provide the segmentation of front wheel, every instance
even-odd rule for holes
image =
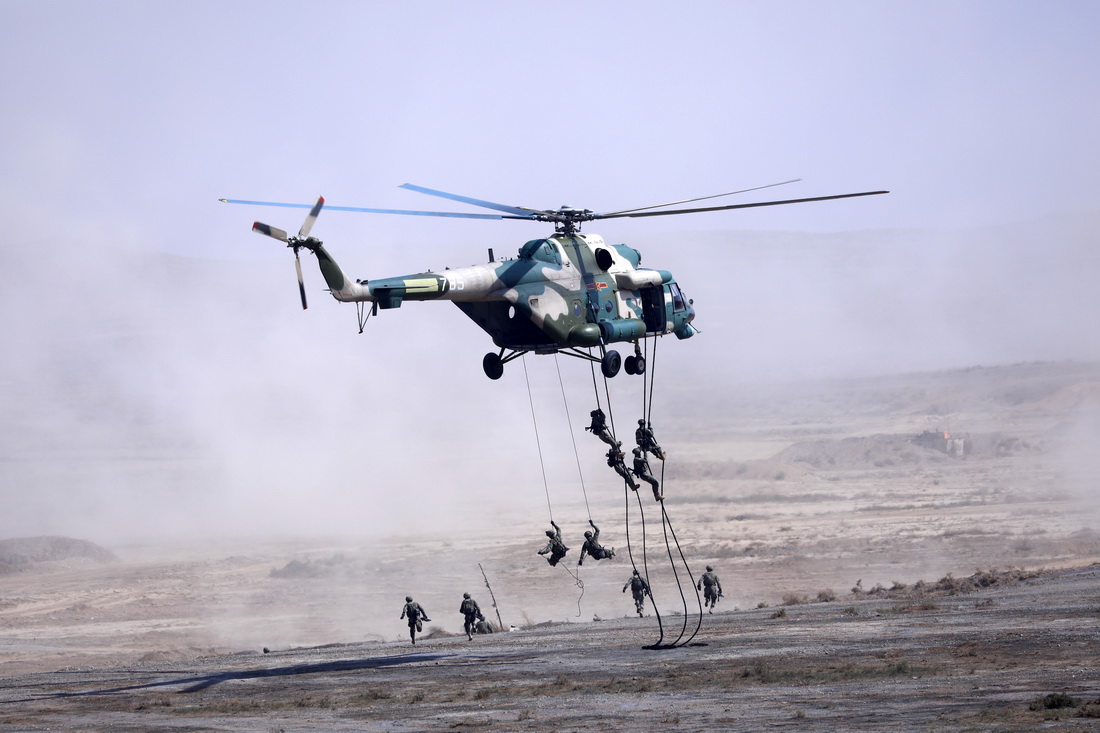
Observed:
[[[646,359],[642,356],[636,356],[634,364],[634,374],[641,375],[645,374],[646,366]]]
[[[503,362],[498,354],[494,353],[487,353],[483,359],[483,369],[487,377],[493,380],[500,379],[503,374],[504,368]]]
[[[621,357],[617,351],[612,350],[606,352],[601,361],[601,371],[606,378],[612,378],[617,375],[621,367],[622,363]]]

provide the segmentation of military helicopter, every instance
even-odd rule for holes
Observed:
[[[600,235],[580,233],[581,223],[597,220],[675,215],[841,199],[889,193],[878,191],[708,207],[670,209],[666,208],[792,183],[799,179],[720,194],[631,209],[601,213],[564,206],[546,210],[506,205],[405,183],[401,188],[500,212],[491,214],[328,206],[329,210],[458,218],[523,220],[554,223],[554,235],[525,242],[514,259],[496,261],[490,248],[488,264],[370,280],[349,279],[318,240],[309,234],[324,204],[323,196],[311,205],[220,198],[225,203],[310,209],[297,235],[256,221],[252,230],[286,243],[294,253],[302,307],[308,307],[299,255],[302,248],[314,254],[332,297],[340,301],[359,305],[360,331],[369,316],[414,300],[451,300],[489,335],[500,351],[485,354],[482,369],[491,380],[502,377],[505,364],[529,352],[540,354],[560,353],[599,363],[604,377],[613,378],[623,367],[628,374],[645,374],[646,366],[639,340],[670,334],[684,340],[696,334],[694,307],[669,271],[641,267],[641,253],[625,244],[608,245]],[[633,343],[635,353],[624,360],[609,344]],[[583,349],[599,348],[599,357]],[[364,316],[364,303],[373,304]]]

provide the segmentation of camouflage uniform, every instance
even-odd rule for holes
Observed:
[[[648,425],[644,419],[638,419],[639,426],[636,430],[635,435],[636,442],[639,448],[644,452],[650,452],[660,460],[665,460],[665,454],[663,450],[656,442],[654,434],[650,425]]]
[[[619,475],[623,477],[632,490],[636,490],[640,487],[635,483],[631,474],[626,467],[624,461],[624,453],[617,448],[611,448],[607,454],[607,465],[615,470]]]
[[[628,587],[631,589],[637,612],[639,616],[643,616],[645,596],[651,594],[650,588],[646,580],[640,576],[636,569],[622,589],[624,593]]]
[[[578,566],[583,565],[583,560],[586,554],[597,560],[608,559],[613,558],[615,554],[614,548],[608,549],[599,544],[600,529],[590,520],[590,524],[594,531],[586,531],[584,535],[586,539],[582,547],[578,562]]]
[[[472,641],[472,635],[478,628],[478,621],[484,622],[485,619],[476,601],[472,599],[469,593],[464,593],[464,599],[461,604],[459,610],[464,616],[464,629],[469,637]]]
[[[697,584],[697,590],[703,590],[706,605],[711,613],[718,600],[722,595],[722,590],[720,582],[712,567],[708,565],[705,572],[701,577]]]
[[[654,477],[650,475],[650,468],[645,455],[640,448],[636,448],[632,450],[634,455],[633,464],[633,473],[640,479],[650,484],[653,490],[655,500],[662,501],[663,497],[659,490],[659,483]]]
[[[541,555],[550,555],[547,559],[548,563],[552,566],[556,566],[569,550],[564,544],[561,537],[561,531],[559,526],[552,520],[550,521],[555,530],[547,530],[546,533],[549,539],[546,546],[537,553]]]
[[[418,603],[413,600],[411,596],[407,596],[405,605],[400,618],[404,619],[407,618],[412,643],[415,644],[415,634],[423,630],[423,622],[432,620],[427,615],[425,610]]]
[[[621,447],[621,442],[614,439],[607,427],[605,415],[601,409],[597,408],[590,413],[592,420],[590,426],[584,430],[591,432],[600,439],[614,448]]]

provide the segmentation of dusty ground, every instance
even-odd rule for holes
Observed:
[[[0,545],[0,727],[6,730],[423,730],[427,729],[564,730],[999,730],[1100,729],[1100,540],[1095,449],[1100,373],[1095,365],[1042,364],[760,390],[740,399],[697,401],[690,424],[667,428],[691,440],[664,441],[671,454],[665,478],[668,514],[692,576],[714,563],[727,595],[687,646],[652,651],[645,646],[689,637],[700,621],[695,596],[682,603],[652,499],[645,501],[646,540],[633,498],[593,497],[593,510],[618,558],[581,568],[583,586],[534,555],[541,526],[504,516],[497,532],[435,538],[248,541],[99,548],[64,543],[64,552],[41,554],[50,543]],[[496,619],[478,564],[489,576],[503,622],[520,630],[465,640],[457,607],[465,589]],[[632,557],[649,572],[661,617],[630,618],[631,602],[621,592]],[[412,647],[398,618],[404,593],[413,593],[433,615],[429,637]],[[957,457],[911,441],[927,429],[969,439],[967,455]],[[568,538],[579,534],[587,517],[560,509]],[[623,520],[630,505],[630,545]]]

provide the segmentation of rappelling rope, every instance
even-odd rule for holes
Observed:
[[[694,579],[694,575],[691,571],[687,559],[679,542],[671,522],[667,514],[667,510],[662,502],[663,523],[667,525],[668,530],[672,535],[690,582],[695,590],[695,595],[698,607],[698,613],[696,626],[691,635],[680,644],[686,645],[693,640],[698,633],[701,627],[703,616],[703,606]],[[687,613],[685,600],[685,630]],[[664,478],[664,472],[662,468],[662,482]]]
[[[659,638],[652,646],[659,647],[664,638],[663,621],[653,595],[652,585],[649,580],[646,533],[646,526],[643,503],[640,495],[634,490],[637,499],[642,532],[642,570],[640,574],[645,580],[650,589],[649,596],[659,628]],[[639,570],[634,558],[633,545],[630,538],[629,501],[630,488],[625,477],[623,481],[626,508],[625,517],[627,548],[633,570]],[[603,380],[604,395],[607,405],[607,417],[612,438],[617,441],[614,426],[614,414],[607,376]],[[593,384],[598,406],[600,405],[600,394],[598,382],[596,378],[594,362],[592,362],[592,370]]]
[[[522,359],[529,397],[529,402],[535,434],[546,499],[551,522],[553,522],[553,516],[546,472],[541,445],[537,420],[533,402],[533,394],[531,389],[528,371],[525,357]],[[578,618],[581,614],[581,602],[584,592],[584,585],[578,574],[573,573],[565,564],[559,561],[559,565],[569,574],[580,591],[577,601],[578,607]]]
[[[525,357],[521,359],[524,369],[525,379],[529,396],[529,403],[538,451],[544,489],[549,515],[552,522],[554,518],[552,510],[545,466],[534,405],[533,399]]]
[[[659,639],[652,645],[656,647],[660,645],[664,638],[663,622],[660,613],[653,595],[652,586],[649,582],[646,550],[644,510],[641,498],[637,491],[634,491],[638,504],[639,513],[641,518],[642,534],[642,563],[644,572],[640,574],[645,580],[650,589],[649,596],[659,628]],[[636,573],[638,569],[634,556],[630,536],[630,524],[629,515],[631,490],[624,479],[624,494],[626,535],[628,555],[633,569]]]
[[[682,585],[674,556],[673,557],[672,545],[669,541],[668,535],[670,524],[663,506],[662,501],[662,527],[667,553],[681,599],[684,612],[682,627],[679,635],[675,640],[671,642],[671,646],[677,646],[683,638],[686,632],[687,622],[687,600]],[[679,547],[675,539],[675,535],[673,532],[673,542]]]
[[[682,628],[679,635],[670,645],[675,646],[682,640],[686,632],[687,618],[687,601],[673,553],[672,545],[669,541],[669,523],[663,500],[660,504],[662,515],[662,530],[665,546],[681,600],[684,612]],[[652,361],[646,358],[646,368],[643,374],[644,379],[643,396],[643,419],[647,428],[652,414],[652,401],[655,390],[651,388],[649,381],[654,372],[656,348],[655,340],[651,351]],[[663,493],[666,489],[664,478],[665,461],[661,457],[661,477],[659,490]],[[643,359],[648,349],[648,343],[643,350]],[[646,451],[643,447],[643,458]],[[673,532],[673,543],[676,536]]]
[[[586,491],[580,459],[574,433],[565,389],[561,373],[559,360],[556,353],[554,361],[557,371],[560,388],[567,421],[566,420],[567,427],[572,443],[574,451],[576,465],[588,516],[590,523],[592,520],[592,515]]]
[[[694,578],[682,547],[679,542],[663,500],[661,504],[663,534],[669,558],[681,597],[684,611],[683,625],[680,634],[670,646],[682,646],[688,644],[697,634],[702,624],[702,603],[694,583]],[[674,545],[692,586],[699,609],[696,626],[691,635],[684,639],[687,629],[688,603],[672,551]],[[644,373],[643,406],[643,417],[648,425],[652,415],[652,405],[655,391],[648,380],[655,370],[657,343],[655,339],[649,356],[646,360],[647,369]],[[662,493],[666,490],[665,470],[667,465],[665,458],[661,458],[660,486]],[[645,359],[648,346],[642,348]],[[672,537],[672,543],[668,540],[669,533]]]

